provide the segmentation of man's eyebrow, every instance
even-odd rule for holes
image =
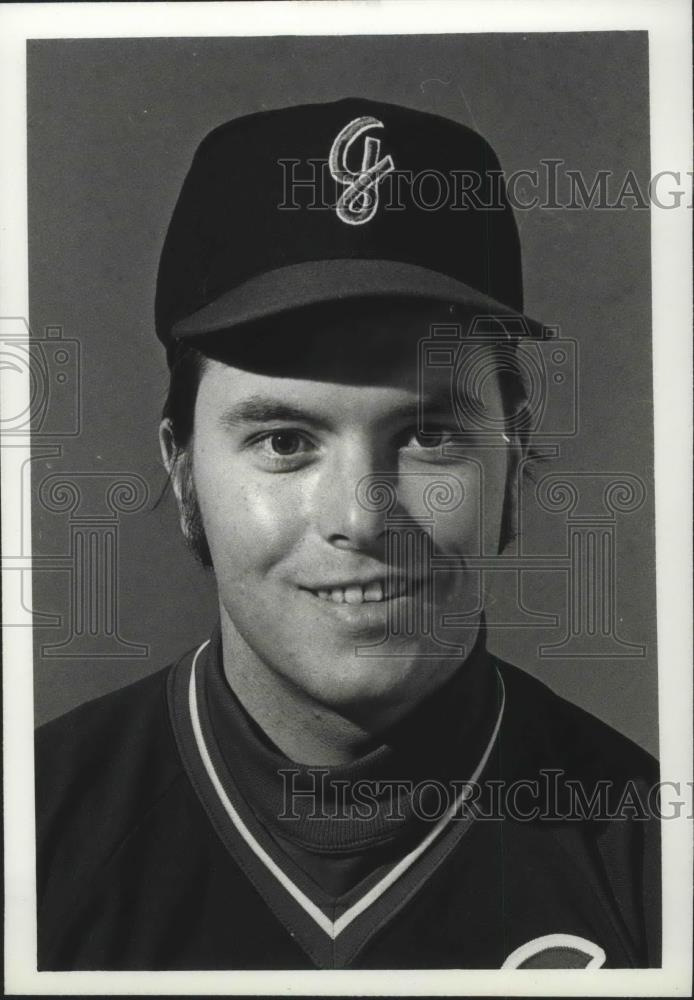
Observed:
[[[224,408],[219,421],[224,425],[230,427],[245,423],[265,424],[275,422],[302,422],[324,427],[329,425],[329,418],[308,408],[269,397],[258,395],[254,395]],[[404,403],[395,408],[389,415],[389,419],[400,419],[411,415],[416,418],[418,408],[427,413],[448,413],[451,409],[452,399],[450,391],[428,392],[418,398],[413,398],[411,403]]]
[[[418,397],[416,404],[421,410],[432,412],[444,412],[450,410],[453,396],[449,389],[435,392],[428,392],[424,393]]]
[[[225,408],[219,420],[226,426],[232,426],[242,423],[269,423],[275,421],[312,423],[318,425],[323,425],[327,423],[325,417],[299,406],[284,402],[271,397],[255,395]]]
[[[424,412],[433,413],[449,413],[457,406],[470,406],[479,407],[483,402],[477,387],[472,385],[454,386],[434,392],[428,392],[421,395],[418,401],[419,409]]]

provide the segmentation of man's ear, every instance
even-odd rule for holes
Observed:
[[[168,475],[180,510],[182,501],[182,469],[181,454],[176,444],[171,421],[167,418],[161,421],[159,429],[159,439],[161,458]]]

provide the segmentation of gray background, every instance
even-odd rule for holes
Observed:
[[[647,36],[642,33],[34,41],[28,43],[30,322],[35,336],[54,323],[82,344],[80,435],[59,440],[61,455],[32,462],[34,486],[49,472],[135,472],[147,481],[154,499],[165,483],[158,456],[157,427],[168,380],[162,351],[154,336],[152,305],[158,253],[183,178],[199,140],[216,124],[259,109],[353,95],[387,100],[451,117],[480,130],[495,147],[505,171],[537,168],[541,158],[557,158],[591,178],[601,168],[621,177],[631,168],[645,187],[649,173]],[[645,658],[543,660],[538,645],[560,640],[562,632],[536,628],[501,631],[491,637],[491,648],[657,753],[657,689],[653,510],[649,212],[537,210],[519,213],[528,313],[560,326],[580,344],[581,434],[563,443],[561,457],[548,471],[628,472],[641,478],[647,490],[646,503],[619,522],[617,597],[621,638],[646,646]],[[206,636],[215,617],[213,580],[195,565],[180,539],[172,499],[120,519],[119,634],[150,649],[144,658],[65,659],[44,657],[40,647],[66,638],[66,628],[36,628],[36,718],[37,724],[159,668]],[[33,503],[34,554],[64,554],[69,550],[68,519]],[[34,574],[34,610],[67,616],[70,602],[70,575],[53,571]],[[564,614],[565,589],[558,573],[529,573],[523,599],[535,610]],[[529,504],[524,543],[528,551],[563,551],[564,520],[548,517]]]

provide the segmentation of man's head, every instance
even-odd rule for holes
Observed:
[[[183,530],[204,564],[214,567],[224,630],[242,650],[316,702],[349,715],[381,704],[412,705],[449,675],[476,638],[483,600],[480,573],[469,560],[499,553],[512,530],[517,472],[524,445],[518,420],[525,392],[502,321],[494,338],[469,337],[475,315],[519,313],[522,303],[517,232],[507,204],[462,216],[452,204],[436,221],[410,192],[403,207],[378,205],[393,164],[416,169],[430,161],[433,169],[473,163],[486,190],[497,162],[486,142],[461,126],[405,109],[353,101],[253,116],[217,130],[202,144],[182,192],[162,255],[157,298],[158,331],[167,348],[173,378],[161,428],[162,450],[178,499]],[[289,210],[271,167],[302,148],[305,157],[331,134],[327,162],[334,184],[332,203]],[[450,365],[423,363],[422,344],[442,323],[463,335]],[[251,202],[261,232],[248,231],[248,217]],[[356,140],[364,141],[361,162],[354,170]],[[384,156],[372,130],[383,129]],[[247,170],[254,160],[259,163],[255,182]],[[243,237],[253,244],[244,258]]]
[[[162,445],[180,507],[182,528],[201,558],[214,568],[223,618],[260,660],[322,703],[348,711],[373,699],[415,701],[435,684],[437,671],[453,669],[456,647],[468,652],[475,638],[483,597],[479,572],[467,565],[471,558],[496,555],[506,539],[513,516],[518,465],[523,450],[512,418],[522,404],[522,387],[497,360],[498,344],[476,345],[470,361],[485,377],[468,379],[453,397],[450,369],[432,369],[422,398],[420,345],[432,320],[448,317],[438,304],[392,304],[315,311],[279,322],[238,336],[233,348],[220,341],[181,361],[186,370],[185,400],[171,395],[162,427]],[[462,619],[459,627],[441,626],[451,614]]]

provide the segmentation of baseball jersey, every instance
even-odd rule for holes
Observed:
[[[480,642],[452,680],[352,765],[311,769],[288,760],[245,712],[225,681],[219,633],[163,671],[83,706],[40,728],[36,737],[39,969],[238,969],[647,967],[659,965],[659,825],[650,808],[658,773],[656,762],[636,745],[522,671],[493,657]]]

